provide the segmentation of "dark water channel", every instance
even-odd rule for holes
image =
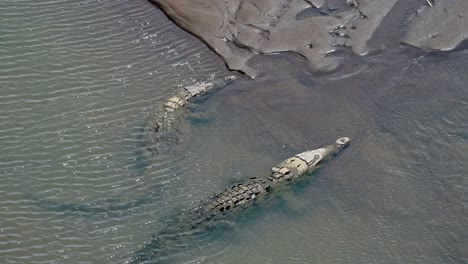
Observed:
[[[252,216],[226,232],[197,237],[182,250],[165,257],[171,263],[468,263],[468,67],[468,52],[462,47],[454,52],[428,53],[407,46],[397,46],[361,58],[344,51],[332,55],[345,58],[343,66],[333,73],[317,73],[307,68],[301,58],[288,54],[255,59],[251,64],[266,71],[255,79],[242,79],[198,103],[189,118],[190,128],[183,151],[147,164],[140,159],[139,149],[144,148],[140,128],[158,105],[176,88],[227,74],[222,61],[199,41],[176,27],[148,2],[140,1],[61,1],[51,2],[7,1],[0,4],[0,192],[0,258],[8,263],[121,263],[165,225],[169,217],[233,183],[249,177],[266,175],[274,164],[301,151],[322,146],[341,136],[352,137],[353,145],[315,175],[312,183],[298,187],[293,194],[294,209],[279,203]]]

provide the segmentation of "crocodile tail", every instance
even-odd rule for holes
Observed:
[[[164,252],[166,252],[175,246],[176,242],[178,241],[179,235],[176,233],[163,232],[163,233],[154,234],[150,241],[144,245],[141,249],[137,251],[130,262],[131,264],[144,263],[151,260],[153,264],[156,263],[158,257],[161,257]]]
[[[141,249],[137,251],[130,261],[124,263],[133,264],[142,263],[146,262],[150,260],[155,260],[161,253],[162,248],[161,246],[162,244],[160,239],[156,238],[152,238],[151,242],[147,244]]]
[[[167,228],[161,232],[154,234],[149,242],[145,244],[142,248],[138,250],[130,261],[125,263],[131,264],[144,263],[158,263],[157,259],[161,257],[171,251],[175,250],[182,240],[186,239],[194,232],[185,226],[179,226],[177,227]]]

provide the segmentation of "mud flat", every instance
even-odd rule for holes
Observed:
[[[163,10],[178,25],[197,36],[223,58],[230,69],[241,71],[253,77],[259,72],[247,63],[254,55],[267,55],[282,52],[295,52],[307,59],[312,69],[320,71],[330,71],[340,66],[341,58],[327,55],[341,47],[348,47],[355,53],[362,55],[370,52],[369,42],[375,33],[382,30],[411,45],[433,50],[447,50],[452,49],[468,36],[468,3],[462,0],[448,1],[364,0],[255,0],[240,0],[226,1],[204,0],[150,0]],[[404,34],[393,35],[394,31],[404,31]],[[382,49],[386,41],[377,45]]]
[[[457,1],[438,1],[434,3],[432,7],[428,6],[422,7],[417,13],[412,20],[408,31],[403,41],[409,44],[419,47],[431,50],[440,50],[444,51],[453,49],[460,45],[464,40],[468,38],[468,1],[459,0]]]

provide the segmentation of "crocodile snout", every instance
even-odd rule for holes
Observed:
[[[349,146],[351,140],[349,139],[351,138],[345,137],[340,137],[342,138],[337,139],[336,143],[340,145],[347,146]]]

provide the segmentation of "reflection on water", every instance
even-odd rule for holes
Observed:
[[[137,154],[142,146],[141,127],[156,105],[178,87],[226,73],[222,62],[198,41],[172,24],[144,0],[134,1],[61,1],[57,2],[3,1],[0,5],[0,112],[0,183],[0,254],[7,263],[76,263],[80,262],[109,263],[121,262],[165,225],[168,217],[235,182],[249,177],[266,175],[273,164],[298,152],[323,145],[343,135],[354,139],[351,147],[317,174],[312,184],[299,187],[292,195],[297,204],[292,209],[279,202],[243,221],[231,230],[195,238],[183,251],[167,256],[172,263],[463,263],[468,262],[468,170],[468,68],[466,52],[429,54],[406,47],[399,47],[366,57],[356,57],[343,52],[347,64],[332,74],[313,74],[293,55],[289,54],[253,61],[254,66],[265,69],[265,74],[254,80],[241,80],[196,105],[190,118],[191,130],[184,153],[161,158],[149,167]]]

